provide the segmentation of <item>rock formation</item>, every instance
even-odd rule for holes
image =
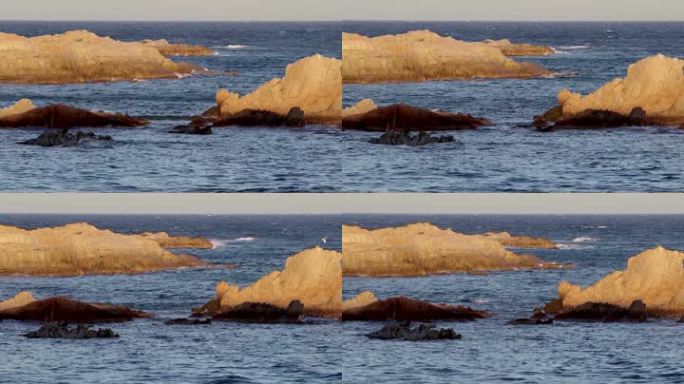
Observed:
[[[536,119],[535,126],[543,128],[553,127],[558,128],[607,127],[653,125],[684,125],[684,60],[667,57],[659,54],[641,60],[629,66],[626,79],[618,78],[606,84],[587,96],[564,89],[558,95],[559,105]]]
[[[386,35],[373,38],[351,33],[342,33],[342,53],[343,57],[342,70],[344,83],[367,83],[409,81],[448,80],[482,78],[529,78],[550,75],[549,71],[535,64],[516,61],[506,56],[499,47],[504,45],[500,43],[463,42],[449,37],[444,37],[424,29],[397,35]]]
[[[441,320],[452,321],[472,321],[488,317],[489,313],[482,311],[476,310],[463,306],[455,306],[444,304],[435,304],[404,297],[394,297],[375,301],[365,305],[348,308],[343,311],[342,318],[343,321],[433,321]]]
[[[423,145],[442,143],[451,143],[456,142],[455,136],[450,135],[432,136],[429,132],[421,131],[416,135],[412,135],[408,132],[404,131],[398,131],[388,130],[378,138],[373,138],[368,141],[372,144],[390,145],[425,146]]]
[[[148,39],[140,42],[142,44],[157,49],[162,55],[167,57],[178,56],[211,56],[217,54],[214,50],[200,45],[178,44],[171,43],[165,39],[153,40]]]
[[[122,306],[96,303],[89,303],[78,301],[65,297],[52,297],[47,299],[37,300],[32,300],[5,306],[0,305],[0,320],[5,320],[9,319],[23,321],[54,322],[89,323],[120,322],[129,321],[138,318],[150,317],[146,312],[130,309]]]
[[[378,107],[373,100],[369,99],[364,99],[349,107],[343,109],[342,116],[344,118],[355,115],[364,114],[373,110],[377,109]]]
[[[547,56],[557,52],[552,48],[547,46],[539,46],[528,44],[515,44],[507,39],[503,39],[499,40],[487,40],[482,43],[498,49],[505,55],[510,57],[517,56]]]
[[[518,255],[508,250],[498,241],[486,236],[461,234],[448,229],[441,229],[428,223],[418,223],[396,228],[388,228],[369,230],[354,226],[343,226],[342,232],[343,256],[343,274],[350,276],[414,276],[460,272],[476,272],[498,270],[537,269],[553,269],[567,267],[556,263],[546,262],[533,255]]]
[[[377,297],[372,292],[368,291],[364,291],[351,299],[343,301],[342,310],[345,311],[354,308],[362,307],[372,303],[378,301]]]
[[[13,308],[22,306],[35,301],[34,296],[30,292],[22,291],[13,297],[4,301],[0,301],[0,311],[2,311]]]
[[[684,315],[684,252],[669,250],[662,247],[656,247],[629,258],[626,270],[613,272],[589,287],[585,288],[565,282],[561,282],[558,289],[562,311],[579,307],[587,303],[611,304],[626,309],[630,308],[636,300],[643,302],[649,315],[656,316]]]
[[[71,339],[113,338],[117,338],[120,336],[110,328],[103,329],[101,328],[96,329],[92,329],[86,325],[80,324],[73,328],[69,327],[67,322],[51,322],[43,325],[36,331],[27,333],[24,336],[28,338]]]
[[[212,318],[214,320],[255,323],[285,323],[292,324],[303,323],[302,319],[305,307],[300,301],[294,300],[285,308],[281,308],[271,304],[246,302],[240,304],[224,311],[216,313]]]
[[[66,129],[76,127],[136,127],[148,125],[150,123],[143,119],[134,118],[127,115],[100,111],[91,111],[77,108],[61,104],[55,104],[42,107],[37,107],[29,108],[30,100],[24,99],[0,113],[0,128],[40,127],[49,128]]]
[[[550,239],[525,236],[514,236],[507,232],[488,232],[481,235],[497,241],[505,247],[526,248],[553,249],[558,249],[558,245]]]
[[[461,339],[463,336],[451,328],[436,329],[434,325],[430,324],[420,324],[416,327],[411,327],[411,322],[404,322],[402,323],[394,323],[383,326],[383,328],[367,335],[370,339],[391,340],[422,341],[451,340]]]
[[[384,107],[376,108],[364,113],[346,116],[342,121],[342,128],[347,129],[383,132],[387,130],[406,131],[440,131],[474,129],[491,123],[486,119],[474,117],[468,114],[443,112],[437,112],[404,104],[394,104]]]
[[[178,236],[171,236],[165,232],[144,232],[139,235],[143,237],[155,241],[162,247],[167,249],[178,248],[210,249],[213,248],[212,242],[208,239],[200,237]]]
[[[302,127],[306,124],[304,112],[298,107],[293,107],[284,115],[266,110],[260,110],[246,109],[218,120],[213,125],[213,127],[236,126],[252,127],[256,126],[267,127],[276,127],[280,126],[291,127]]]
[[[304,112],[304,119],[308,124],[325,123],[338,124],[341,119],[342,107],[341,61],[333,58],[329,58],[318,55],[314,55],[299,60],[287,66],[284,78],[275,78],[264,84],[249,94],[242,96],[236,93],[231,93],[224,89],[217,91],[216,99],[222,120],[228,118],[244,110],[263,110],[272,112],[282,116],[287,116],[293,108],[298,107]]]
[[[187,74],[202,70],[194,65],[175,62],[163,56],[156,47],[137,42],[123,42],[114,40],[108,37],[101,37],[87,31],[69,31],[58,35],[47,35],[28,38],[14,34],[0,33],[0,82],[23,83],[47,83],[51,84],[116,81],[161,78],[176,78],[183,74]]]
[[[53,276],[67,276],[93,274],[139,273],[183,267],[207,266],[207,263],[189,255],[176,255],[166,250],[154,239],[143,236],[118,234],[108,230],[102,230],[88,224],[78,223],[59,227],[30,230],[7,226],[0,226],[0,274],[9,274]]]
[[[288,258],[282,271],[275,271],[263,277],[251,285],[243,288],[223,282],[216,285],[216,298],[199,310],[195,311],[196,315],[221,313],[230,311],[241,304],[248,302],[253,303],[270,304],[285,310],[295,299],[304,305],[303,313],[310,316],[319,316],[338,317],[342,309],[342,293],[341,253],[327,250],[317,247],[303,251]]]
[[[40,146],[47,147],[56,147],[54,146],[67,147],[76,146],[85,141],[113,141],[112,137],[108,135],[96,135],[92,132],[85,132],[79,131],[75,134],[70,133],[58,130],[47,129],[36,138],[21,142],[19,144]]]

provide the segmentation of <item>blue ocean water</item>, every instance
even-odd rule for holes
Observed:
[[[279,383],[327,383],[341,380],[339,324],[333,321],[322,321],[318,324],[303,326],[215,323],[209,326],[166,326],[163,319],[188,316],[191,308],[201,305],[213,297],[215,284],[223,280],[242,285],[250,284],[269,272],[282,269],[288,256],[312,246],[341,250],[340,217],[330,216],[80,216],[0,215],[0,222],[29,228],[83,221],[120,232],[131,233],[151,230],[211,238],[217,247],[210,250],[191,250],[190,253],[215,263],[238,263],[238,269],[182,269],[151,274],[57,278],[0,277],[0,298],[4,299],[22,290],[29,290],[38,297],[69,295],[80,300],[117,303],[152,312],[155,318],[108,325],[120,334],[121,338],[111,341],[26,340],[21,334],[37,329],[37,325],[0,320],[0,382],[7,383]]]
[[[0,31],[29,36],[60,33],[68,30],[83,29],[124,41],[164,38],[173,42],[205,45],[217,51],[217,56],[175,59],[196,63],[215,72],[217,76],[194,76],[183,79],[70,85],[16,85],[0,84],[0,108],[23,98],[31,98],[36,104],[65,103],[84,108],[121,112],[150,119],[153,123],[144,129],[105,129],[97,131],[114,137],[114,143],[90,143],[78,148],[35,148],[15,144],[38,135],[40,130],[0,130],[0,191],[65,191],[132,192],[158,191],[185,192],[282,192],[301,191],[314,192],[337,191],[341,166],[339,158],[339,139],[337,129],[323,126],[311,126],[304,129],[242,128],[216,129],[214,135],[207,137],[167,134],[166,131],[213,106],[217,89],[224,88],[245,94],[274,77],[282,77],[287,64],[316,53],[339,58],[341,40],[339,23],[314,22],[300,23],[254,23],[242,22],[220,23],[74,22],[16,22],[0,21]]]
[[[491,119],[496,124],[476,131],[455,133],[459,142],[417,148],[377,146],[365,143],[373,134],[345,132],[342,139],[343,167],[340,189],[344,191],[490,192],[495,191],[593,191],[597,192],[640,191],[681,191],[684,186],[682,148],[684,130],[654,127],[582,132],[574,131],[539,133],[518,126],[555,105],[558,92],[564,88],[587,94],[615,77],[624,77],[628,65],[644,57],[659,53],[684,58],[684,22],[635,23],[595,22],[588,23],[528,22],[348,22],[343,23],[342,30],[371,36],[400,33],[426,28],[440,34],[470,41],[507,38],[513,41],[553,46],[558,54],[540,58],[516,58],[520,60],[536,62],[562,75],[552,78],[525,80],[489,80],[360,85],[344,85],[344,104],[348,106],[364,98],[371,98],[380,105],[402,102],[421,107],[473,114]]]
[[[615,270],[625,269],[627,257],[658,245],[674,249],[684,249],[684,216],[496,216],[373,216],[345,216],[345,222],[374,228],[426,221],[465,233],[508,230],[512,233],[547,237],[559,243],[559,250],[523,250],[548,260],[575,263],[577,268],[568,270],[501,272],[481,276],[461,274],[412,278],[344,278],[344,295],[348,297],[369,289],[381,297],[404,295],[432,301],[465,305],[494,312],[493,318],[470,323],[438,322],[438,327],[451,326],[463,334],[463,341],[430,343],[370,341],[363,335],[381,326],[369,323],[343,323],[343,382],[417,383],[681,383],[684,379],[684,370],[681,364],[680,342],[684,329],[683,324],[668,320],[634,324],[558,323],[551,326],[510,326],[505,323],[514,318],[529,316],[533,308],[557,297],[556,288],[561,279],[586,286]]]

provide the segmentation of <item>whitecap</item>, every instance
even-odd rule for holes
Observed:
[[[248,242],[255,241],[257,237],[251,236],[243,236],[245,237],[240,237],[232,239],[209,239],[213,246],[213,249],[222,248],[226,246],[227,244],[231,243]]]
[[[572,240],[574,243],[591,242],[595,241],[598,239],[587,236],[582,236],[575,238]]]
[[[228,49],[242,49],[249,48],[251,47],[247,45],[235,44],[228,44],[230,45],[221,46],[217,48]]]
[[[574,244],[562,243],[558,243],[557,245],[559,249],[564,250],[575,250],[592,249],[596,247],[592,245],[573,243]]]

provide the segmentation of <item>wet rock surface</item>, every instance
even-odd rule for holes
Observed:
[[[63,130],[46,130],[39,136],[37,138],[28,140],[20,143],[26,145],[31,145],[47,147],[53,147],[57,146],[62,147],[67,147],[76,146],[85,141],[113,141],[112,137],[108,135],[97,135],[92,132],[85,132],[79,131],[75,134],[69,133]]]
[[[85,323],[125,322],[140,318],[150,317],[148,313],[141,311],[127,308],[123,306],[115,305],[82,302],[65,297],[54,297],[45,299],[33,301],[27,304],[9,308],[0,311],[0,319],[8,319],[22,321],[56,322]]]
[[[343,312],[342,317],[343,321],[435,321],[439,320],[462,321],[472,321],[489,317],[489,313],[462,306],[455,306],[444,304],[435,304],[404,297],[395,297],[376,301],[364,306],[348,309]]]
[[[553,316],[550,315],[542,311],[536,311],[533,315],[528,318],[520,318],[509,321],[508,324],[513,325],[548,325],[553,324],[554,320]]]
[[[602,303],[588,302],[573,308],[563,310],[554,316],[556,320],[574,320],[587,321],[610,322],[643,322],[647,320],[648,316],[645,304],[640,300],[635,300],[627,309],[614,304]]]
[[[379,132],[384,132],[388,130],[401,131],[443,131],[475,129],[482,126],[490,124],[489,120],[461,113],[437,112],[404,104],[395,104],[377,108],[364,113],[348,116],[342,119],[342,127],[346,129]]]
[[[205,135],[209,135],[213,133],[212,129],[213,121],[207,119],[201,118],[193,119],[189,124],[177,126],[170,130],[169,133],[178,134]]]
[[[649,120],[646,115],[646,113],[641,107],[636,107],[627,115],[607,110],[602,110],[588,109],[569,117],[560,116],[558,109],[553,109],[541,116],[536,116],[533,126],[540,131],[550,131],[564,129],[595,129],[657,125],[657,123]]]
[[[62,104],[55,104],[42,107],[37,107],[21,113],[0,117],[0,128],[38,127],[64,129],[79,127],[89,127],[93,128],[102,127],[138,127],[148,125],[148,121],[122,114],[87,110],[73,107]]]
[[[81,339],[104,338],[117,338],[120,336],[110,328],[104,328],[93,329],[88,326],[80,324],[75,327],[69,327],[67,322],[51,322],[43,325],[36,331],[27,333],[24,336],[28,338],[46,338],[53,339],[57,338],[62,339]]]
[[[367,337],[372,339],[389,340],[424,341],[447,340],[454,340],[461,339],[462,335],[450,328],[445,328],[437,329],[434,325],[422,323],[415,327],[411,327],[411,322],[404,322],[402,323],[394,323],[383,326],[380,330],[368,334]]]
[[[228,310],[217,313],[211,318],[215,320],[256,323],[301,323],[304,312],[304,306],[299,300],[295,300],[289,303],[288,308],[281,308],[271,304],[247,302],[240,304]]]
[[[431,136],[429,132],[420,132],[416,135],[412,135],[408,132],[404,132],[388,130],[379,138],[372,138],[369,142],[373,144],[394,145],[420,146],[438,143],[446,143],[457,142],[453,135]]]
[[[258,109],[246,109],[231,115],[221,118],[214,123],[214,127],[229,126],[238,126],[251,127],[255,126],[276,127],[280,126],[291,127],[303,127],[305,124],[304,113],[300,107],[293,107],[285,115],[266,110]]]

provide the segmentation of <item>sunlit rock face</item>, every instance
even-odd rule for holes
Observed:
[[[611,81],[586,96],[563,89],[558,96],[560,111],[560,116],[556,116],[556,120],[572,117],[588,110],[609,111],[628,117],[636,107],[645,111],[645,118],[651,124],[667,124],[680,125],[684,124],[684,60],[673,58],[658,54],[641,60],[629,66],[626,78],[618,78]]]
[[[535,64],[516,61],[506,56],[500,47],[503,43],[459,41],[451,37],[444,37],[425,29],[396,35],[386,35],[375,37],[368,37],[352,33],[342,33],[342,49],[343,61],[342,65],[343,81],[347,83],[366,83],[465,79],[482,78],[528,78],[549,75],[549,71]]]
[[[120,234],[107,230],[103,230],[84,223],[77,223],[58,227],[27,230],[10,226],[0,226],[0,275],[33,275],[64,276],[98,274],[138,273],[185,267],[205,266],[207,263],[192,256],[171,253],[162,247],[159,242],[145,236]]]
[[[163,56],[156,47],[137,42],[124,42],[100,36],[84,30],[66,32],[62,34],[27,37],[0,32],[0,82],[21,83],[47,83],[52,84],[94,82],[102,82],[159,78],[174,78],[201,69],[193,65],[175,62]]]
[[[163,55],[167,57],[180,56],[210,56],[217,53],[213,50],[204,46],[196,45],[172,43],[164,39],[158,40],[144,40],[139,43],[155,48]]]
[[[339,124],[342,116],[342,97],[341,60],[325,57],[317,54],[299,60],[294,63],[287,65],[284,78],[275,78],[265,83],[249,94],[241,96],[224,89],[217,91],[216,101],[220,111],[220,118],[226,118],[245,110],[264,110],[273,112],[284,116],[288,114],[292,108],[299,107],[304,113],[304,118],[307,123]]]
[[[628,309],[634,301],[641,300],[646,306],[646,311],[652,316],[665,315],[684,315],[684,252],[669,250],[662,247],[656,247],[629,258],[626,270],[612,272],[594,284],[586,288],[563,281],[559,284],[558,291],[562,306],[565,309],[577,307],[586,303],[599,303],[612,304]]]
[[[281,308],[287,308],[292,301],[299,300],[304,306],[304,314],[311,316],[340,317],[342,310],[342,286],[341,253],[327,250],[318,247],[306,250],[287,258],[283,271],[273,271],[247,287],[241,287],[222,282],[217,285],[216,292],[215,304],[211,311],[215,313],[229,310],[245,302],[271,304]]]
[[[460,272],[469,272],[473,273],[500,270],[561,268],[565,266],[544,261],[533,255],[518,255],[508,250],[497,240],[482,235],[467,235],[455,232],[450,229],[441,229],[428,223],[418,223],[401,227],[370,230],[354,226],[343,226],[343,274],[353,276],[414,276]]]

